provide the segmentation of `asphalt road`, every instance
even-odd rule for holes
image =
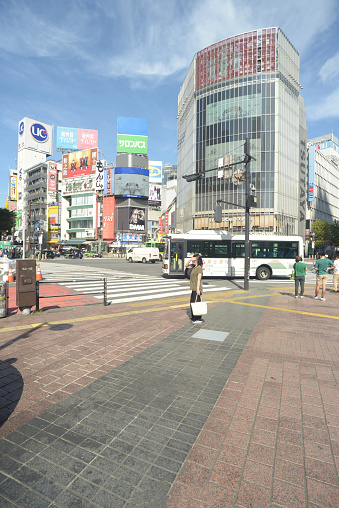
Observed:
[[[62,257],[44,261],[52,267],[54,263],[74,266],[78,271],[81,266],[91,267],[95,270],[115,270],[132,274],[155,276],[162,277],[162,262],[150,263],[130,263],[124,258],[94,258],[72,259]],[[239,277],[235,278],[212,278],[204,277],[203,284],[208,286],[208,282],[212,280],[215,285],[221,287],[227,286],[231,289],[243,289],[243,279]],[[260,281],[254,278],[250,278],[250,286],[260,288],[271,287],[271,284],[289,286],[293,287],[295,281],[290,281],[288,277],[276,277],[265,281]],[[315,284],[315,275],[311,271],[313,264],[312,262],[307,264],[309,270],[306,279],[306,284]]]

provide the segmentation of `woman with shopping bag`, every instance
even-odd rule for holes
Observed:
[[[202,258],[199,254],[194,254],[186,264],[185,267],[188,268],[190,264],[194,265],[191,272],[190,279],[190,288],[192,291],[190,300],[191,306],[191,319],[193,323],[202,323],[201,315],[195,315],[193,308],[195,302],[201,302],[202,286],[202,279],[203,271],[202,267],[203,263]]]

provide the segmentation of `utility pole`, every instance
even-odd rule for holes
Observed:
[[[244,149],[244,160],[235,163],[227,164],[227,168],[241,164],[245,164],[245,171],[243,175],[244,178],[240,177],[242,182],[245,181],[245,206],[223,200],[217,200],[217,205],[214,210],[215,214],[215,222],[222,222],[222,208],[218,203],[224,203],[245,209],[245,249],[244,272],[244,290],[249,291],[250,265],[250,243],[249,239],[250,219],[250,207],[257,207],[257,197],[251,193],[255,191],[255,190],[250,181],[250,163],[251,159],[255,159],[250,154],[250,143],[249,138],[246,138]],[[191,182],[199,180],[208,172],[213,171],[218,168],[214,168],[190,175],[184,175],[183,177],[187,182]]]
[[[249,239],[250,217],[250,197],[251,193],[250,188],[250,162],[251,158],[250,153],[250,143],[247,137],[244,147],[245,161],[245,184],[246,188],[245,193],[245,249],[245,256],[244,279],[244,290],[247,291],[249,290],[250,266],[250,243]]]

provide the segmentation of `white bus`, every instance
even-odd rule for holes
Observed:
[[[197,253],[201,254],[203,262],[204,277],[244,277],[245,235],[231,235],[222,231],[218,232],[209,230],[194,230],[184,234],[172,234],[167,236],[162,268],[164,277],[174,276],[179,277],[185,275],[185,264],[191,256]],[[291,275],[296,255],[303,256],[303,239],[298,236],[281,236],[250,234],[250,276],[254,276],[261,280],[266,280],[273,276],[287,277]]]

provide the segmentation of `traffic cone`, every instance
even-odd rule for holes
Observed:
[[[36,280],[42,280],[42,276],[39,264],[38,267],[36,276]]]
[[[13,268],[9,267],[8,280],[7,278],[8,282],[14,282],[14,279],[12,269]]]

